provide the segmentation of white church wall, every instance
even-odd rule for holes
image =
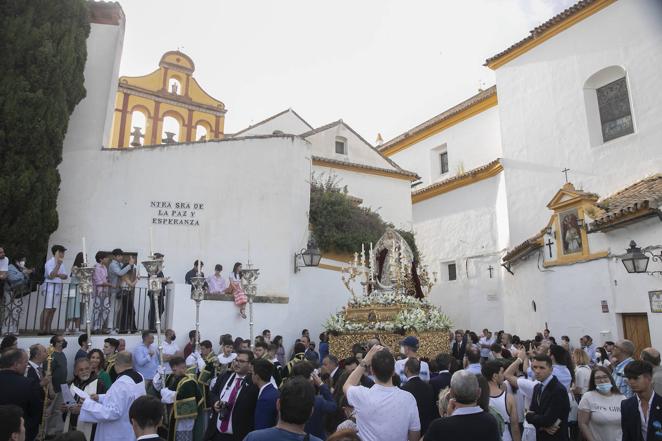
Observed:
[[[568,334],[576,347],[579,337],[585,334],[591,335],[597,343],[624,338],[622,314],[643,313],[647,315],[652,346],[659,347],[662,343],[662,314],[651,312],[648,292],[661,290],[660,277],[643,274],[628,274],[620,259],[613,256],[624,254],[630,240],[636,240],[639,246],[660,245],[659,241],[662,225],[657,217],[605,233],[593,233],[588,236],[593,251],[609,251],[612,257],[572,265],[543,268],[541,253],[547,253],[546,248],[530,254],[526,260],[517,262],[512,268],[515,276],[504,275],[504,297],[506,301],[504,307],[506,329],[524,336],[530,336],[542,330],[546,322],[555,337]],[[662,270],[662,265],[650,260],[648,271]],[[608,312],[602,312],[602,300],[607,302]],[[533,311],[531,301],[536,301],[537,311]]]
[[[92,23],[87,42],[87,59],[84,72],[86,96],[76,107],[70,118],[64,142],[65,149],[70,151],[88,148],[100,149],[109,145],[119,68],[123,43],[125,22],[121,20],[120,25],[109,25]]]
[[[313,155],[331,159],[344,160],[349,162],[389,169],[394,169],[394,167],[376,151],[368,145],[353,132],[346,127],[343,122],[334,126],[306,137],[307,140],[311,142]],[[346,146],[347,150],[346,155],[336,153],[335,144],[337,138],[346,140]]]
[[[421,177],[422,187],[458,174],[459,169],[469,170],[488,163],[501,156],[501,141],[498,106],[495,106],[448,128],[413,145],[391,156],[396,163],[405,169],[416,172]],[[445,149],[448,153],[448,173],[441,175],[439,155]]]
[[[184,274],[199,257],[206,263],[205,270],[208,275],[215,263],[221,263],[227,275],[235,261],[246,262],[248,258],[262,268],[262,292],[271,295],[288,295],[292,268],[291,256],[305,244],[308,220],[310,162],[308,158],[309,145],[298,137],[280,136],[152,147],[130,150],[107,150],[65,151],[60,169],[62,180],[58,201],[59,226],[49,243],[60,243],[69,248],[69,260],[80,249],[81,237],[86,236],[90,262],[97,250],[111,250],[116,247],[139,253],[139,258],[143,258],[149,253],[149,229],[153,229],[154,249],[165,254],[166,268],[164,272],[178,282],[183,282]],[[200,223],[196,226],[171,224],[184,221]],[[273,164],[287,164],[287,167],[273,167]],[[187,208],[176,208],[180,202]]]
[[[314,165],[313,170],[316,177],[323,178],[336,175],[339,186],[348,186],[348,194],[363,199],[362,206],[370,208],[380,214],[383,220],[393,223],[395,227],[407,230],[412,228],[411,184],[408,180],[353,171]]]
[[[655,347],[662,347],[662,313],[652,313],[649,298],[648,292],[662,290],[661,275],[628,274],[620,259],[610,258],[609,263],[610,280],[614,296],[613,310],[616,314],[631,313],[647,313],[651,343]],[[615,229],[603,235],[609,239],[611,255],[620,255],[625,253],[631,240],[635,240],[638,246],[642,247],[662,245],[662,223],[659,218],[655,217],[636,223],[623,228]],[[662,271],[662,263],[650,259],[647,271]],[[616,326],[622,336],[622,318],[616,317]],[[653,251],[659,255],[661,250],[657,249]]]
[[[236,136],[271,135],[275,131],[280,131],[286,134],[301,134],[312,129],[303,121],[290,109],[285,112],[280,114],[272,119],[241,132]]]
[[[544,268],[542,262],[542,249],[529,255],[525,261],[521,261],[512,266],[513,275],[505,275],[504,291],[506,300],[504,307],[505,329],[524,338],[531,338],[547,326],[558,341],[562,335],[568,335],[576,348],[582,335],[589,334],[598,343],[617,338],[618,330],[613,307],[614,303],[607,260],[603,259],[572,265],[549,268]],[[605,299],[610,307],[610,313],[603,313],[601,303]],[[535,312],[531,302],[535,302]]]
[[[414,227],[417,244],[424,260],[432,270],[438,272],[439,283],[432,290],[430,300],[441,307],[453,320],[456,327],[474,329],[501,328],[503,324],[501,281],[502,275],[499,269],[500,251],[498,247],[496,204],[500,189],[501,176],[496,176],[471,185],[413,204]],[[450,261],[456,264],[457,280],[449,282],[447,265]],[[491,265],[493,269],[490,279],[488,269]]]
[[[662,169],[662,159],[657,142],[662,136],[662,127],[659,123],[662,113],[662,91],[659,87],[659,72],[662,67],[662,26],[662,7],[657,0],[643,0],[636,2],[616,2],[516,58],[496,70],[504,156],[504,165],[507,169],[508,201],[510,215],[510,231],[512,244],[517,244],[546,224],[549,215],[543,207],[563,183],[562,168],[571,168],[570,180],[579,188],[605,196]],[[584,96],[584,83],[595,73],[609,66],[621,66],[626,70],[635,129],[635,133],[592,147],[590,139]]]

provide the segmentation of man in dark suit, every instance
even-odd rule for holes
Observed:
[[[466,350],[467,339],[462,330],[455,330],[455,338],[452,347],[452,355],[459,363],[461,367],[462,365]]]
[[[631,362],[625,367],[624,374],[635,395],[621,402],[621,413],[622,441],[653,441],[662,440],[662,397],[654,392],[652,379],[653,367],[650,363],[639,360]],[[647,424],[644,428],[641,423],[641,414],[646,415]]]
[[[552,359],[546,355],[539,354],[532,358],[532,368],[536,380],[540,382],[534,389],[530,409],[525,415],[526,421],[536,427],[536,441],[568,441],[568,416],[570,409],[568,393],[564,386],[552,374]]]
[[[10,349],[2,354],[0,358],[0,399],[0,405],[14,404],[23,410],[23,417],[25,421],[26,435],[26,440],[31,441],[35,438],[38,432],[42,413],[42,404],[39,383],[25,377],[28,361],[28,357],[24,350],[20,349]]]
[[[424,436],[424,441],[497,441],[501,438],[496,419],[476,404],[481,392],[476,375],[464,370],[459,370],[451,377],[450,392],[451,398],[449,404],[451,411],[451,416],[434,420],[430,425]]]
[[[439,396],[440,391],[450,386],[451,375],[449,371],[449,368],[451,361],[452,356],[449,354],[439,354],[435,360],[439,370],[439,374],[430,380],[429,384],[433,387],[433,398],[435,403]],[[438,415],[438,408],[437,413]]]
[[[278,415],[276,403],[279,397],[278,389],[271,383],[273,365],[265,359],[255,359],[252,363],[253,368],[252,381],[259,389],[255,412],[255,419],[254,430],[258,430],[268,428],[275,426],[278,420]]]
[[[339,366],[339,362],[337,357],[329,353],[322,361],[322,368],[321,370],[324,375],[329,377],[328,381],[331,391],[333,391],[340,377],[344,371]]]
[[[163,406],[160,401],[156,397],[149,395],[145,395],[136,399],[131,405],[129,409],[129,417],[136,439],[143,441],[147,440],[154,441],[166,441],[158,435],[157,430],[162,421],[163,415]]]
[[[236,357],[232,363],[232,368],[219,376],[211,387],[210,393],[212,398],[214,412],[209,422],[205,440],[216,441],[242,441],[247,434],[253,430],[255,421],[254,417],[257,399],[259,392],[258,388],[253,382],[249,374],[254,355],[250,350],[239,350]]]
[[[42,388],[50,382],[50,377],[46,377],[43,364],[47,358],[47,350],[42,344],[33,344],[30,348],[28,366],[26,372],[26,377],[40,384]]]
[[[421,434],[426,432],[432,420],[436,417],[434,392],[432,386],[424,381],[419,377],[420,369],[420,361],[415,358],[409,358],[405,364],[404,370],[407,380],[400,388],[412,394],[416,400],[421,428]]]

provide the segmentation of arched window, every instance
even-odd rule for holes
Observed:
[[[181,86],[181,84],[179,80],[175,78],[170,78],[168,84],[168,91],[173,94],[176,95],[181,95],[182,91]]]
[[[208,132],[207,128],[203,125],[201,124],[196,125],[195,139],[199,141],[204,141],[208,139]]]
[[[170,116],[166,116],[163,118],[162,141],[165,144],[169,144],[179,142],[180,127],[180,123],[176,117]]]
[[[142,111],[138,110],[134,110],[131,115],[130,134],[130,142],[129,142],[132,147],[138,147],[144,145],[144,138],[146,133],[147,121],[146,115]]]
[[[589,138],[592,146],[596,146],[635,132],[626,72],[621,66],[610,66],[597,72],[588,78],[584,86],[584,95],[589,133]]]

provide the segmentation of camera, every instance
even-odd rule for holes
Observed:
[[[226,419],[230,414],[232,410],[232,406],[227,402],[225,401],[221,401],[220,403],[219,418],[222,420]]]

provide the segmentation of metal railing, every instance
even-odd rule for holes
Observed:
[[[52,333],[86,332],[86,317],[84,296],[78,291],[78,284],[44,282],[44,283],[12,288],[6,283],[0,305],[0,334],[28,335]],[[155,313],[152,298],[153,293],[144,287],[126,288],[118,288],[100,287],[93,292],[89,299],[91,328],[94,333],[132,333],[155,329]],[[169,284],[161,293],[156,293],[162,322],[168,323],[167,300],[172,292]]]

